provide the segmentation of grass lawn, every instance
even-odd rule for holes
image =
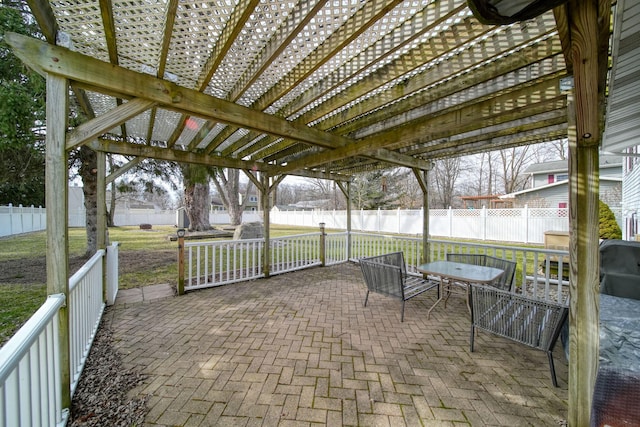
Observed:
[[[0,345],[4,344],[42,304],[46,298],[46,232],[37,232],[0,239]],[[143,230],[133,227],[113,227],[109,229],[110,242],[120,242],[119,253],[119,289],[126,289],[154,284],[165,283],[175,284],[177,280],[177,242],[167,239],[177,230],[172,226],[153,226],[153,230]],[[85,263],[86,233],[82,228],[71,228],[69,234],[70,274]],[[318,228],[283,226],[273,225],[271,229],[271,236],[275,237],[320,231]]]

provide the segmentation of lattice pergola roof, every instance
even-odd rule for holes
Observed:
[[[566,95],[560,92],[559,80],[568,74],[553,11],[528,21],[506,26],[489,26],[479,23],[463,0],[418,1],[380,0],[368,1],[192,0],[33,0],[28,1],[49,42],[64,46],[60,36],[67,36],[72,54],[50,45],[50,54],[59,58],[49,66],[68,77],[89,117],[110,117],[117,124],[90,134],[99,138],[89,143],[95,149],[117,153],[262,171],[272,175],[288,174],[343,179],[357,172],[398,165],[427,170],[433,159],[559,139],[567,135]],[[87,130],[77,128],[75,143],[85,143]]]

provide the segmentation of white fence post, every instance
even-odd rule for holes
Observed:
[[[527,203],[522,210],[522,214],[524,218],[525,225],[524,230],[525,228],[525,233],[524,242],[525,244],[529,243],[529,230],[530,214]]]
[[[449,230],[448,235],[447,237],[451,238],[453,235],[453,211],[451,207],[451,205],[448,210],[449,226]]]
[[[486,206],[483,205],[482,208],[481,213],[482,233],[482,240],[487,240],[487,211]]]
[[[9,235],[12,235],[16,233],[14,233],[13,224],[13,220],[14,216],[13,211],[13,206],[10,202],[8,206],[9,208]]]
[[[119,285],[119,242],[114,242],[106,248],[106,264],[107,272],[106,270],[107,292],[107,305],[113,305],[117,296]]]

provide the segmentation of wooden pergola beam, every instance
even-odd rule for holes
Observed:
[[[178,86],[170,82],[141,73],[136,72],[83,55],[24,36],[11,33],[5,37],[18,56],[31,67],[88,85],[98,91],[103,91],[121,97],[139,97],[153,102],[170,109],[187,112],[192,115],[236,125],[266,133],[295,139],[323,147],[344,146],[353,143],[351,139],[335,135],[298,124],[193,90]],[[421,161],[407,156],[401,162],[420,168]],[[388,153],[388,157],[398,159],[403,156]]]
[[[71,150],[99,136],[156,105],[155,102],[142,99],[136,98],[113,109],[95,118],[83,123],[67,134],[67,140],[66,149]]]
[[[557,109],[562,105],[553,105],[565,102],[566,96],[559,93],[558,79],[551,79],[530,87],[478,103],[471,103],[459,109],[454,109],[444,114],[438,115],[429,115],[424,118],[407,123],[400,127],[389,130],[340,148],[307,155],[280,168],[281,173],[287,173],[291,170],[307,168],[354,156],[360,156],[377,148],[392,148],[409,147],[415,144],[424,144],[441,138],[443,133],[459,132],[468,127],[480,128],[492,124],[497,124],[540,113],[549,108]],[[509,108],[508,105],[516,99],[534,93],[539,97],[547,100],[517,108]]]

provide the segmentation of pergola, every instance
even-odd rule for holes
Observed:
[[[117,175],[146,158],[242,169],[261,191],[267,231],[270,193],[287,174],[335,180],[349,199],[349,180],[356,173],[397,166],[412,168],[424,194],[424,212],[428,215],[426,176],[434,159],[569,138],[571,248],[569,402],[569,425],[587,425],[598,360],[598,152],[603,129],[611,18],[611,0],[571,0],[530,20],[499,26],[481,24],[463,0],[374,0],[370,1],[190,0],[27,0],[45,36],[46,42],[12,34],[6,40],[25,63],[47,77],[47,178],[48,290],[67,293],[67,152],[84,144],[98,152],[99,208],[104,207],[104,185],[116,175],[106,176],[105,153],[117,153],[133,159]],[[69,130],[68,126],[69,87],[89,121]],[[105,246],[105,213],[99,214],[99,246]],[[426,249],[429,223],[425,219],[423,239]]]

